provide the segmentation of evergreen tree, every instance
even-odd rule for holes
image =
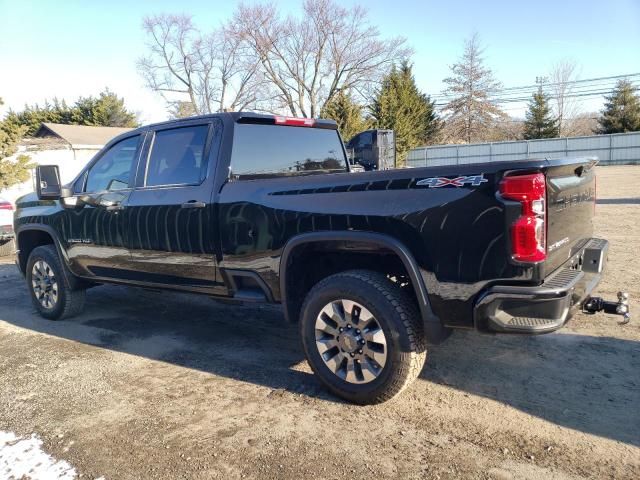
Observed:
[[[0,191],[15,185],[18,185],[30,179],[30,170],[35,169],[35,164],[30,161],[30,157],[26,155],[18,155],[14,161],[7,158],[0,158]]]
[[[441,124],[434,110],[434,104],[426,94],[420,92],[416,85],[411,66],[405,60],[399,68],[393,67],[390,73],[383,78],[382,84],[370,108],[375,128],[384,129],[391,129],[395,130],[396,157],[399,165],[403,165],[410,149],[433,142],[440,130]]]
[[[478,37],[475,33],[466,43],[463,55],[459,61],[451,67],[452,76],[443,80],[448,86],[446,91],[453,99],[443,108],[448,114],[446,118],[448,136],[454,141],[463,141],[468,143],[485,140],[498,122],[506,117],[505,113],[493,102],[491,97],[502,85],[494,79],[492,71],[484,66],[483,53]]]
[[[558,119],[553,117],[549,103],[549,97],[543,91],[540,85],[538,92],[534,93],[529,105],[524,126],[523,138],[527,140],[532,139],[551,138],[555,138],[559,136],[559,130]]]
[[[325,105],[321,112],[320,117],[336,120],[343,141],[347,142],[354,136],[359,133],[370,128],[369,123],[363,118],[363,107],[355,102],[348,92],[340,91],[328,102]]]
[[[73,110],[68,106],[64,100],[60,101],[55,97],[52,104],[47,100],[43,106],[36,104],[32,106],[26,105],[22,112],[9,111],[4,120],[5,123],[10,124],[16,127],[26,127],[25,136],[32,136],[39,128],[41,124],[45,122],[50,123],[73,124]]]
[[[51,123],[123,127],[134,127],[138,124],[134,113],[128,111],[124,105],[124,100],[120,98],[114,93],[107,89],[96,98],[92,96],[79,98],[72,107],[68,106],[64,100],[60,101],[55,97],[52,102],[46,101],[43,107],[37,104],[32,106],[26,105],[22,112],[9,111],[4,120],[5,123],[18,127],[26,127],[25,136],[33,136],[43,122]]]
[[[124,127],[135,127],[138,125],[135,114],[127,110],[124,104],[124,99],[120,98],[114,93],[107,88],[96,98],[91,96],[84,98],[82,97],[75,103],[73,111],[73,123],[81,125]]]
[[[0,159],[13,155],[17,149],[17,144],[24,133],[26,129],[26,127],[17,126],[11,123],[4,121],[0,123]],[[2,98],[0,98],[0,106],[4,104]]]
[[[640,99],[636,92],[637,90],[629,80],[624,79],[619,81],[611,95],[606,97],[605,107],[598,121],[599,125],[598,133],[605,134],[640,131]]]
[[[26,130],[26,127],[17,126],[4,121],[0,123],[0,191],[12,186],[23,182],[29,179],[29,170],[35,166],[30,163],[30,158],[25,155],[19,155],[14,162],[7,158],[15,153],[17,149],[17,145]],[[3,104],[1,97],[0,99],[0,105]]]

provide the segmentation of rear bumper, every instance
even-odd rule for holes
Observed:
[[[562,327],[572,315],[590,295],[601,279],[606,265],[608,248],[608,240],[592,238],[577,252],[559,268],[547,277],[540,286],[502,286],[498,285],[491,287],[481,294],[474,307],[474,324],[479,330],[495,332],[534,334],[551,332]]]

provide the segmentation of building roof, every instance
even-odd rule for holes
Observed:
[[[50,123],[43,123],[33,137],[56,137],[62,139],[73,146],[102,146],[115,137],[133,129],[129,128],[94,126],[71,125]]]

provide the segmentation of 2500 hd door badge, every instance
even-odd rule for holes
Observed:
[[[483,183],[489,182],[484,177],[483,173],[478,175],[463,176],[453,178],[445,177],[434,177],[423,179],[417,182],[416,185],[423,186],[430,188],[438,188],[447,186],[462,187],[466,185],[474,186],[479,186]]]

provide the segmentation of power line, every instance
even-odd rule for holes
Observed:
[[[588,89],[587,88],[583,89],[570,90],[563,96],[567,98],[586,96],[601,96],[611,93],[614,89],[616,85],[610,85],[608,86],[598,86]],[[524,92],[511,96],[499,93],[491,95],[490,99],[498,103],[505,103],[515,101],[527,101],[531,99],[531,95],[537,90],[529,92]],[[444,105],[456,97],[453,95],[446,98],[435,98],[436,105]],[[636,82],[630,82],[636,87],[640,87],[640,80]],[[554,93],[548,91],[548,89],[542,89],[547,93]]]
[[[640,73],[634,73],[630,74],[610,76],[564,82],[554,82],[542,84],[543,91],[548,91],[553,89],[553,87],[566,86],[569,92],[564,98],[575,98],[583,96],[599,96],[610,93],[619,79],[624,78],[628,79],[636,86],[640,86]],[[528,101],[533,93],[538,90],[541,84],[502,88],[492,95],[492,99],[497,103],[503,103]],[[436,106],[443,106],[451,99],[456,98],[455,94],[445,93],[431,96],[436,103]]]
[[[629,74],[604,77],[598,77],[587,79],[576,80],[564,82],[549,82],[542,84],[544,87],[549,88],[562,85],[567,86],[589,83],[600,82],[613,82],[614,83],[618,80],[623,78],[632,79],[635,77],[640,77],[640,73],[633,73]],[[532,89],[537,90],[540,84],[532,84],[534,85],[529,85],[514,87],[505,87],[498,90],[499,93],[514,92],[521,90],[530,90]],[[441,93],[439,94],[433,95],[433,97],[449,97],[453,94]]]
[[[549,82],[543,83],[543,86],[549,86],[547,87],[566,85],[572,85],[595,82],[596,81],[607,81],[616,80],[624,78],[636,77],[640,77],[640,72],[638,73],[634,73],[622,75],[609,76],[605,77],[598,77],[587,79],[583,79],[575,80],[564,82]],[[530,85],[517,87],[511,87],[500,89],[503,91],[509,91],[523,89],[530,89],[532,88],[537,89],[539,86],[539,84]]]

